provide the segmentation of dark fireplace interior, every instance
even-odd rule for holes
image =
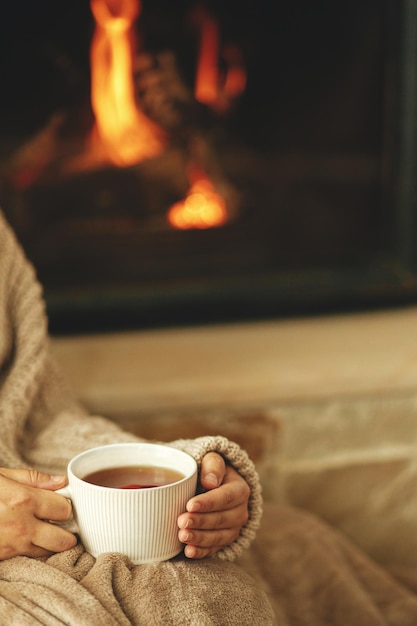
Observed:
[[[2,8],[1,31],[0,205],[15,229],[44,286],[52,332],[74,332],[250,319],[413,302],[417,293],[413,256],[412,149],[413,128],[406,127],[414,43],[409,3],[374,0],[353,0],[342,4],[327,0],[290,2],[217,0],[89,0],[63,3],[55,0],[18,0]]]

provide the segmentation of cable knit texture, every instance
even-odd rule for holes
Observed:
[[[187,451],[200,463],[206,452],[217,451],[245,477],[251,487],[250,518],[237,540],[212,558],[197,562],[181,559],[159,565],[133,567],[122,555],[106,555],[95,560],[79,545],[74,549],[45,560],[33,560],[21,557],[0,563],[0,616],[8,612],[7,624],[92,624],[91,614],[95,615],[94,624],[123,624],[253,624],[253,613],[242,608],[249,602],[266,624],[271,623],[271,612],[262,592],[256,588],[252,579],[232,562],[252,541],[260,522],[262,503],[259,480],[254,466],[248,455],[235,444],[222,437],[205,437],[195,440],[181,440],[169,444]],[[31,266],[4,217],[0,211],[0,465],[4,467],[32,467],[53,473],[63,473],[70,458],[84,449],[105,443],[139,440],[135,436],[122,430],[114,423],[102,417],[89,415],[77,402],[49,353],[47,322],[41,287]],[[203,602],[196,602],[197,589],[208,593]],[[183,610],[192,606],[194,612],[184,615]],[[137,591],[132,602],[132,588]]]

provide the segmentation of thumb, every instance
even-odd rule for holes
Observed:
[[[36,488],[51,490],[55,490],[63,487],[66,483],[66,477],[63,475],[52,475],[32,469],[18,469],[0,468],[0,474],[7,478],[8,478],[22,484]]]
[[[222,456],[214,452],[209,452],[203,457],[201,465],[200,476],[200,482],[203,487],[208,490],[213,489],[221,485],[223,481],[226,469],[226,465]]]

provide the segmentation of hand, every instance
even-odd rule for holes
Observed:
[[[51,524],[45,520],[66,521],[71,515],[71,506],[67,499],[52,492],[64,486],[66,482],[65,476],[54,477],[34,470],[10,469],[0,468],[0,560],[6,559],[21,555],[33,557],[47,556],[52,553],[64,551],[74,546],[77,542],[75,535],[55,524]]]
[[[249,486],[236,470],[225,463],[224,459],[217,453],[211,452],[204,456],[201,467],[200,480],[202,487],[208,491],[191,498],[187,504],[187,512],[179,516],[178,521],[180,541],[186,544],[184,552],[187,557],[196,559],[210,556],[231,543],[238,537],[241,529],[248,519],[248,503],[250,492]]]

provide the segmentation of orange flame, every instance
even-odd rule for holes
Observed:
[[[218,26],[216,21],[207,14],[202,19],[199,57],[197,67],[197,74],[195,88],[195,99],[204,104],[211,105],[217,100],[218,94],[219,73],[218,69],[219,41]]]
[[[96,27],[91,46],[91,102],[97,125],[91,139],[98,136],[109,158],[115,165],[126,166],[157,155],[163,150],[163,140],[161,131],[136,107],[133,77],[133,53],[135,42],[135,36],[133,26],[140,12],[140,0],[91,0],[91,9],[96,22]]]
[[[191,186],[185,199],[173,205],[168,212],[168,222],[175,228],[184,230],[187,229],[206,229],[220,226],[227,222],[228,218],[226,204],[224,200],[215,190],[211,182],[204,174],[200,173],[198,178]]]
[[[244,68],[241,50],[236,45],[230,44],[224,48],[223,53],[224,58],[227,62],[228,68],[225,79],[224,86],[224,94],[228,97],[235,98],[241,95],[246,88],[247,80],[247,75]]]
[[[232,44],[224,46],[222,53],[226,66],[224,74],[219,71],[220,48],[219,23],[202,6],[194,14],[201,32],[199,54],[197,62],[197,73],[194,93],[196,100],[221,112],[227,111],[230,106],[232,100],[241,95],[246,87],[247,78],[241,53],[238,47]]]

